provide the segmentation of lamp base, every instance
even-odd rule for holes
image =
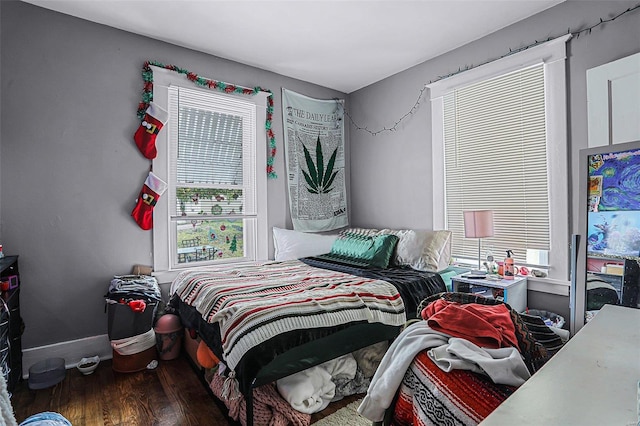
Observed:
[[[487,271],[481,270],[473,270],[469,272],[469,274],[476,275],[486,275],[487,273]]]

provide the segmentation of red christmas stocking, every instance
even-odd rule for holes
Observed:
[[[164,193],[167,188],[167,184],[151,172],[149,172],[136,203],[137,203],[131,214],[134,219],[142,229],[147,230],[151,229],[153,226],[153,210],[160,196]]]
[[[157,154],[156,144],[155,144],[157,135],[169,118],[168,112],[160,107],[156,103],[151,102],[145,113],[145,116],[134,136],[136,144],[142,154],[149,159],[154,159]]]

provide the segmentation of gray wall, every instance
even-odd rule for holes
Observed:
[[[431,199],[432,195],[430,103],[426,92],[419,107],[396,131],[373,136],[365,132],[355,130],[351,131],[351,209],[354,226],[404,228],[432,228]],[[569,27],[573,31],[612,17],[634,5],[638,2],[594,1],[568,1],[557,6],[439,57],[416,66],[351,94],[349,98],[353,117],[358,125],[376,130],[385,126],[389,127],[413,106],[422,87],[440,76],[497,58],[514,49],[528,45],[535,41],[566,34]],[[571,202],[569,206],[571,230],[577,227],[578,151],[587,146],[586,70],[640,51],[640,9],[568,42],[567,50],[569,139],[570,160],[566,170],[570,178]],[[529,301],[532,308],[544,308],[568,315],[568,298],[552,296],[529,291]]]
[[[59,14],[24,3],[0,1],[0,94],[0,240],[9,254],[19,254],[22,280],[21,310],[26,323],[23,345],[27,348],[107,333],[103,297],[111,276],[129,272],[133,263],[151,264],[151,233],[140,230],[129,215],[148,169],[148,162],[138,152],[132,138],[138,123],[134,115],[141,92],[140,68],[146,59],[175,64],[205,76],[242,85],[269,87],[275,94],[274,129],[278,143],[276,171],[280,177],[269,182],[269,225],[289,228],[280,109],[280,86],[319,98],[346,97],[341,93],[225,60]],[[356,129],[347,134],[347,150],[352,175],[348,185],[352,225],[397,228],[431,228],[431,169],[430,107],[428,99],[422,97],[420,107],[393,132],[372,136]],[[347,106],[357,123],[370,129],[389,127],[413,106],[423,85],[463,66],[481,63],[538,39],[564,34],[567,28],[577,29],[636,5],[632,2],[595,1],[585,2],[569,1],[503,30],[351,94]],[[566,167],[571,176],[577,175],[577,152],[587,144],[585,70],[640,51],[640,12],[635,12],[569,43],[568,76],[571,162]],[[529,291],[530,306],[549,309],[568,317],[567,299]],[[577,194],[573,192],[571,205],[576,212]],[[571,213],[571,224],[577,224],[577,213]],[[572,176],[571,187],[578,186]]]
[[[130,273],[132,264],[152,264],[152,232],[140,230],[130,215],[150,164],[135,147],[133,135],[139,123],[136,112],[142,88],[141,67],[146,59],[183,67],[204,76],[250,87],[259,86],[271,89],[275,95],[274,129],[277,141],[276,171],[280,178],[268,182],[269,226],[291,227],[287,203],[282,126],[280,116],[280,88],[284,87],[314,97],[326,99],[346,96],[341,93],[279,75],[64,15],[21,2],[1,1],[1,66],[2,111],[0,176],[2,240],[6,254],[19,254],[22,283],[21,312],[26,324],[22,345],[27,348],[103,334],[108,331],[103,298],[113,274]]]

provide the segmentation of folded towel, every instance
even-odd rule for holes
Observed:
[[[278,390],[284,399],[295,409],[303,413],[312,414],[320,411],[326,408],[335,395],[335,385],[331,380],[331,376],[323,367],[316,366],[281,379],[277,380],[276,384]]]

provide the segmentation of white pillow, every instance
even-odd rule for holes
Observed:
[[[295,259],[329,253],[337,235],[324,235],[300,232],[300,231],[289,230],[273,227],[273,235],[275,251],[275,260],[279,261]]]
[[[395,263],[401,265],[408,265],[417,270],[437,272],[446,269],[449,265],[451,257],[451,231],[445,230],[432,231],[428,230],[385,230],[380,231],[381,234],[395,234],[399,239],[396,249],[395,258]]]

